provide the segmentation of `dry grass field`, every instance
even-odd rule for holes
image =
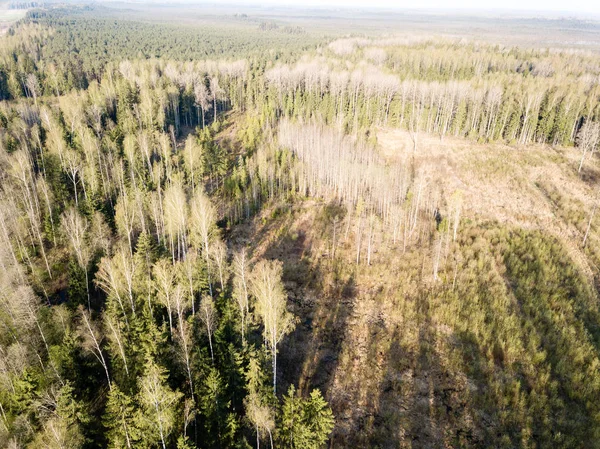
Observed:
[[[544,226],[556,217],[555,205],[549,200],[542,187],[562,190],[563,194],[582,203],[588,211],[592,210],[595,194],[591,180],[599,175],[595,161],[587,161],[580,175],[577,171],[581,154],[576,148],[554,148],[547,145],[537,145],[522,147],[498,143],[484,144],[448,137],[442,140],[437,136],[419,134],[417,152],[413,151],[412,141],[408,132],[400,130],[381,129],[377,135],[378,146],[381,154],[392,164],[414,164],[415,170],[425,172],[431,183],[447,195],[460,190],[464,196],[464,210],[469,217],[483,217],[520,226]]]

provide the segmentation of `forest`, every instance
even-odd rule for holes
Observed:
[[[383,35],[362,24],[354,33],[310,26],[303,17],[230,12],[212,23],[178,24],[131,13],[133,19],[108,6],[14,3],[28,12],[0,36],[0,447],[10,449],[177,448],[517,448],[600,448],[600,180],[600,55],[595,47],[509,45],[451,35]],[[599,23],[568,23],[587,37]]]

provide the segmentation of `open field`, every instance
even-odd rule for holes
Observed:
[[[9,9],[9,1],[0,2],[0,35],[6,32],[6,31],[11,24],[23,18],[26,14],[26,10]]]
[[[511,46],[518,45],[525,47],[575,48],[583,50],[600,50],[600,18],[554,14],[541,15],[537,12],[525,13],[470,12],[452,11],[402,10],[323,8],[304,9],[291,7],[228,4],[218,5],[211,3],[197,4],[183,3],[171,4],[127,2],[118,1],[92,5],[92,10],[77,13],[78,16],[90,18],[106,18],[154,23],[185,25],[195,27],[213,27],[215,23],[228,27],[239,27],[243,30],[255,29],[262,23],[274,23],[281,27],[290,26],[300,27],[314,37],[337,37],[346,35],[393,36],[412,38],[432,37],[465,38],[471,40]]]
[[[446,195],[459,190],[464,196],[466,213],[473,217],[482,217],[519,226],[542,226],[556,218],[554,207],[539,186],[550,183],[553,190],[557,189],[576,200],[591,211],[595,197],[594,188],[577,174],[580,152],[573,148],[556,148],[546,145],[514,146],[503,144],[483,144],[445,136],[442,141],[437,135],[419,135],[417,152],[413,152],[413,144],[408,131],[383,129],[377,132],[377,140],[380,152],[390,164],[414,164],[415,170],[424,173],[430,183]],[[583,174],[588,180],[598,177],[597,166],[587,167]]]
[[[158,4],[141,6],[133,3],[113,2],[106,5],[119,11],[119,17],[165,22],[175,20],[192,25],[212,23],[216,20],[235,23],[246,22],[257,24],[264,21],[272,21],[283,26],[288,25],[301,26],[309,32],[334,36],[350,34],[387,35],[406,37],[439,36],[456,38],[462,37],[507,45],[540,46],[562,48],[569,47],[600,50],[600,22],[590,19],[557,15],[540,16],[536,13],[506,14],[479,12],[467,13],[448,10],[444,12],[413,10],[376,10],[315,8],[310,10],[288,7],[268,7],[233,5],[215,6],[211,4],[194,6],[186,4],[166,6]]]

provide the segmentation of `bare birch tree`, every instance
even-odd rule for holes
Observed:
[[[201,251],[207,264],[209,289],[212,297],[212,285],[210,273],[211,267],[211,244],[215,235],[216,221],[216,209],[206,194],[202,191],[198,190],[192,199],[190,209],[189,229],[191,241],[197,249],[201,249]]]
[[[85,273],[87,298],[88,304],[88,309],[91,310],[90,293],[89,289],[88,266],[92,255],[92,251],[86,237],[89,226],[88,221],[78,213],[76,209],[70,208],[65,211],[60,219],[64,230],[68,238],[70,246],[76,257],[78,263]]]
[[[170,333],[173,337],[173,313],[175,310],[175,305],[173,296],[175,285],[175,271],[172,265],[165,259],[160,259],[153,265],[153,274],[158,300],[167,310]]]
[[[199,318],[203,323],[206,329],[207,334],[209,341],[209,346],[211,355],[211,359],[214,364],[214,354],[213,349],[212,338],[216,325],[217,316],[214,301],[211,296],[205,294],[202,298],[199,309]]]
[[[94,355],[104,369],[106,375],[109,388],[110,390],[112,386],[107,363],[102,350],[101,344],[103,340],[103,336],[97,325],[92,320],[89,311],[85,310],[80,304],[78,312],[81,322],[78,330],[83,342],[83,348]]]
[[[243,249],[233,254],[234,288],[233,295],[237,303],[240,312],[241,324],[242,345],[245,347],[245,329],[246,321],[249,311],[249,266],[247,253],[245,249]]]
[[[257,449],[260,449],[260,433],[265,432],[269,435],[270,447],[273,449],[273,439],[272,434],[275,428],[274,411],[267,405],[262,404],[258,395],[255,393],[248,396],[245,401],[246,414],[251,423],[255,426],[257,437]]]
[[[163,370],[157,365],[153,361],[149,361],[146,365],[145,375],[139,380],[140,402],[144,411],[143,415],[148,424],[148,428],[157,432],[161,445],[163,449],[167,449],[167,439],[175,427],[177,418],[176,412],[176,408],[182,397],[181,393],[172,391],[166,383],[166,376]]]
[[[187,321],[185,315],[189,309],[189,302],[186,296],[185,290],[178,284],[173,291],[173,299],[175,306],[177,317],[177,329],[176,340],[178,341],[188,377],[191,395],[193,397],[194,393],[192,372],[191,367],[191,351],[193,343],[190,329]]]
[[[104,326],[107,331],[106,333],[110,344],[114,347],[114,350],[123,361],[123,366],[127,375],[129,375],[129,371],[125,349],[126,342],[121,329],[121,322],[109,313],[105,312],[103,316],[104,318]]]
[[[222,100],[223,98],[224,91],[220,85],[219,78],[214,76],[210,78],[210,97],[213,102],[213,111],[214,115],[213,120],[213,124],[216,120],[217,116],[217,102]]]
[[[256,311],[264,326],[263,334],[265,342],[271,352],[273,373],[273,389],[276,394],[277,378],[277,346],[286,335],[293,331],[295,324],[295,318],[287,309],[287,296],[284,290],[281,278],[282,274],[282,266],[280,262],[262,260],[256,264],[251,273],[251,290],[256,300]]]
[[[590,152],[590,159],[600,143],[600,123],[589,120],[587,119],[577,135],[577,146],[582,150],[582,155],[578,169],[578,172],[581,172],[586,157]]]

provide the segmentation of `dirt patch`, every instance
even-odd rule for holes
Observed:
[[[460,192],[463,200],[463,216],[468,218],[485,217],[501,222],[527,227],[543,227],[556,218],[554,207],[540,191],[538,185],[540,181],[549,183],[569,197],[575,198],[591,211],[595,198],[592,184],[577,172],[579,153],[577,148],[562,148],[556,149],[546,145],[536,145],[525,147],[517,147],[499,143],[479,144],[468,140],[446,137],[442,140],[437,136],[419,134],[417,152],[413,151],[412,140],[408,132],[399,130],[381,129],[377,133],[378,151],[391,164],[413,164],[415,173],[426,173],[431,183],[441,192],[442,204],[455,192]],[[598,162],[594,160],[587,162],[587,173],[598,171]]]

